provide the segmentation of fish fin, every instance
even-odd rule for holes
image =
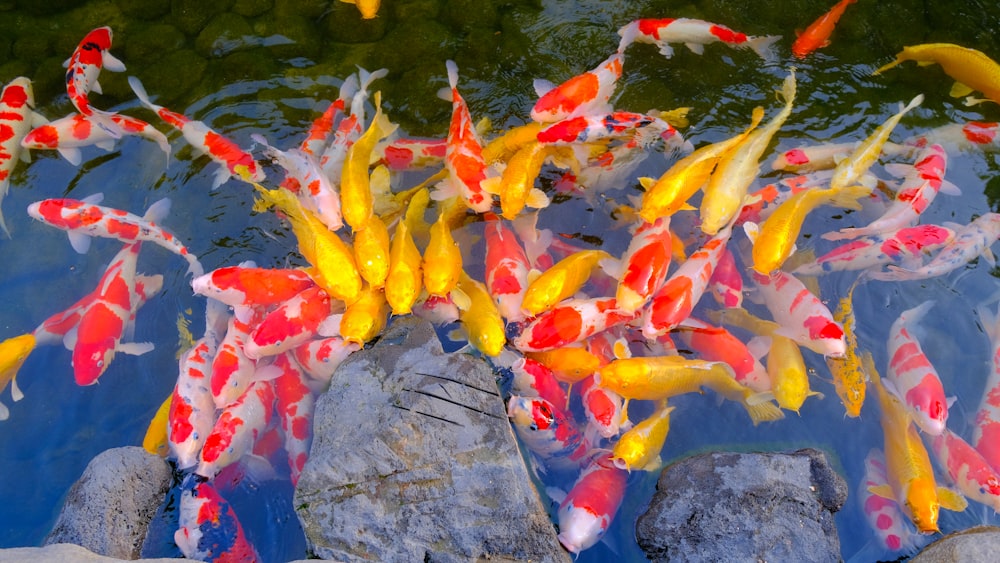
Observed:
[[[115,147],[115,139],[107,139],[95,143],[95,146],[110,153]]]
[[[631,358],[632,354],[627,340],[623,337],[616,340],[613,344],[613,353],[616,359],[624,359]],[[623,413],[625,412],[623,408]]]
[[[82,160],[81,152],[78,148],[72,147],[57,147],[57,152],[72,165],[79,166]]]
[[[92,84],[90,89],[91,91],[99,94],[103,94],[103,92],[99,82],[96,79]]]
[[[24,398],[24,394],[20,389],[17,384],[16,375],[11,379],[11,395],[14,402],[20,401]]]
[[[161,222],[170,212],[172,201],[168,198],[162,198],[149,206],[143,216],[144,220],[152,222]]]
[[[329,316],[318,325],[317,334],[324,337],[340,336],[340,325],[343,314],[334,314]]]
[[[872,486],[868,487],[867,491],[876,496],[889,500],[896,501],[894,493],[891,486],[888,484],[880,484],[882,485]]]
[[[89,235],[74,231],[66,232],[72,247],[78,254],[86,254],[90,248],[91,238]]]
[[[985,247],[982,253],[982,256],[992,268],[996,266],[996,260],[994,255],[989,247]]]
[[[784,414],[782,410],[773,403],[764,399],[762,393],[750,395],[743,403],[755,427],[762,421],[774,421],[784,418]],[[756,402],[756,404],[751,404],[751,402]]]
[[[685,43],[685,46],[692,52],[699,55],[702,55],[704,51],[704,45],[697,43]]]
[[[282,369],[273,364],[268,364],[268,365],[257,367],[254,372],[252,379],[254,381],[271,381],[278,378],[284,373]]]
[[[904,177],[905,175],[914,170],[913,164],[899,163],[886,163],[884,166],[884,170],[891,175],[898,178]]]
[[[548,205],[552,202],[545,192],[537,188],[533,188],[529,191],[525,206],[535,209],[540,209],[550,206]]]
[[[986,102],[990,102],[994,100],[982,98],[976,98],[972,96],[967,96],[963,103],[966,107],[970,107],[976,105]]]
[[[620,279],[624,273],[621,261],[612,257],[606,257],[608,258],[603,258],[598,261],[598,265],[604,273],[613,278]]]
[[[952,86],[950,90],[949,95],[956,98],[967,96],[972,93],[974,89],[960,82],[955,82]]]
[[[77,327],[75,326],[65,333],[63,337],[63,344],[66,349],[71,351],[74,349],[77,342]]]
[[[555,84],[550,81],[543,79],[533,79],[533,87],[537,96],[542,97],[550,91],[555,88]]]
[[[780,35],[773,35],[769,36],[763,36],[751,38],[742,45],[751,49],[759,56],[766,61],[772,60],[775,54],[771,47],[783,37]],[[826,47],[829,43],[828,41],[819,47]]]
[[[213,183],[210,189],[214,190],[230,179],[231,174],[226,166],[220,164],[220,166],[215,173]]]
[[[9,418],[10,412],[9,414],[9,409],[2,403],[0,403],[0,421],[6,420]]]
[[[486,192],[492,195],[500,195],[501,185],[501,177],[497,176],[486,178],[480,182],[480,187]]]
[[[34,128],[38,127],[47,123],[50,123],[48,119],[42,115],[36,112],[32,112],[30,116],[31,127]]]
[[[104,51],[102,54],[102,65],[104,69],[114,72],[122,72],[126,70],[124,63],[113,55],[108,51]]]
[[[756,241],[760,231],[760,226],[756,223],[751,221],[747,221],[743,223],[743,228],[745,233],[752,244],[756,244]]]
[[[136,356],[144,354],[153,350],[154,348],[154,344],[149,342],[130,342],[128,343],[120,343],[116,346],[116,350],[123,353]]]
[[[948,195],[955,196],[960,196],[962,192],[960,188],[951,182],[942,179],[941,185],[939,191]]]
[[[937,487],[937,493],[938,499],[941,507],[950,511],[961,512],[967,508],[968,503],[965,497],[960,493],[949,488],[943,487]]]
[[[767,355],[770,350],[772,340],[770,336],[763,335],[759,335],[751,338],[746,344],[747,349],[755,359],[759,360]]]
[[[659,53],[666,58],[670,58],[673,56],[674,52],[673,48],[667,43],[662,43],[659,47]]]
[[[457,307],[462,311],[468,311],[472,304],[471,297],[466,293],[457,287],[450,291],[450,297]]]
[[[639,177],[638,179],[640,184],[644,190],[648,192],[656,183],[657,179],[649,177]]]

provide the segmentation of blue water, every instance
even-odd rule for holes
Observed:
[[[54,119],[72,111],[61,85],[62,62],[87,30],[110,23],[116,31],[114,52],[162,104],[207,123],[249,148],[254,131],[280,147],[293,146],[355,65],[391,70],[379,83],[390,117],[414,135],[444,136],[451,108],[434,94],[444,83],[444,59],[458,61],[461,87],[475,118],[489,117],[497,130],[523,123],[534,98],[531,81],[538,76],[557,82],[595,66],[617,46],[616,28],[637,17],[699,17],[754,34],[783,34],[776,61],[764,64],[755,54],[713,45],[700,57],[680,46],[668,62],[647,45],[629,48],[615,106],[632,111],[690,106],[691,126],[682,132],[696,146],[726,138],[744,128],[754,105],[764,105],[770,117],[780,104],[773,95],[791,64],[798,66],[799,94],[792,115],[778,134],[772,153],[804,144],[860,140],[919,92],[928,98],[897,127],[893,140],[957,120],[1000,121],[996,103],[967,108],[948,96],[951,81],[936,67],[918,68],[911,62],[876,78],[869,75],[905,45],[934,41],[955,42],[1000,58],[999,7],[976,2],[860,2],[848,10],[829,47],[802,62],[788,55],[793,29],[805,26],[823,10],[806,1],[606,2],[479,2],[475,11],[447,3],[386,1],[378,23],[359,25],[342,3],[302,1],[291,19],[309,29],[323,49],[279,51],[279,47],[249,47],[221,56],[197,57],[197,36],[178,32],[176,43],[151,26],[175,22],[171,13],[127,17],[116,7],[126,2],[82,2],[74,13],[38,14],[38,7],[0,12],[5,39],[0,42],[0,82],[22,73],[35,78],[38,112]],[[210,269],[251,259],[264,266],[299,264],[294,237],[271,214],[252,215],[250,187],[232,181],[211,192],[216,165],[199,156],[133,99],[121,75],[102,74],[105,96],[93,95],[93,105],[145,118],[168,134],[174,151],[169,160],[150,142],[130,136],[109,153],[85,148],[83,165],[76,169],[53,153],[36,152],[30,166],[19,166],[2,208],[14,239],[0,241],[0,338],[24,333],[91,290],[120,244],[96,239],[87,255],[75,254],[62,233],[32,220],[23,211],[29,203],[49,197],[83,197],[103,191],[105,204],[139,213],[158,198],[171,197],[174,209],[164,222]],[[73,383],[68,350],[42,346],[31,355],[17,378],[26,398],[13,406],[6,392],[0,398],[12,411],[0,430],[0,547],[38,545],[52,526],[67,491],[92,457],[110,447],[140,444],[148,421],[175,383],[178,313],[190,317],[195,335],[200,333],[203,301],[190,295],[181,258],[147,244],[138,260],[140,272],[165,274],[164,291],[139,310],[135,340],[155,342],[156,350],[141,357],[119,355],[98,385],[81,389]],[[821,358],[806,352],[815,388],[827,397],[808,399],[800,415],[754,429],[740,406],[718,403],[713,395],[678,397],[663,461],[707,450],[788,450],[809,446],[823,450],[850,486],[850,498],[837,517],[844,557],[857,553],[871,537],[855,496],[865,453],[882,442],[877,409],[869,400],[860,419],[845,419]],[[990,347],[973,308],[997,295],[997,274],[981,259],[942,279],[862,286],[855,293],[859,340],[884,367],[887,331],[899,313],[932,298],[938,300],[920,342],[941,375],[948,394],[959,397],[948,425],[966,436],[990,366]],[[962,189],[962,197],[940,196],[924,215],[923,223],[965,222],[998,206],[996,154],[965,153],[950,157],[947,179]],[[544,217],[555,230],[595,237],[614,255],[627,247],[626,230],[609,231],[610,202],[572,199]],[[612,554],[641,560],[631,532],[635,517],[645,509],[657,476],[636,473],[607,541],[582,554],[581,561],[599,561]],[[816,235],[851,222],[823,209],[811,216],[800,245],[825,250]],[[943,513],[941,525],[946,532],[998,519],[976,504],[963,514]],[[819,280],[831,307],[853,281],[853,274],[832,274]],[[633,176],[658,176],[671,161],[652,153]],[[268,14],[244,18],[256,33],[271,37],[276,20]],[[606,193],[612,199],[639,192],[631,181]],[[362,37],[345,38],[336,25],[349,27]],[[53,41],[33,43],[18,28]],[[480,244],[467,250],[467,261],[483,254]]]

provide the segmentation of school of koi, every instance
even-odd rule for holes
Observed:
[[[78,385],[95,384],[118,352],[143,355],[153,344],[128,342],[138,308],[162,289],[163,277],[135,272],[142,241],[164,247],[187,260],[194,293],[207,297],[205,334],[181,354],[176,387],[150,427],[146,448],[168,455],[185,474],[176,543],[187,557],[211,560],[245,560],[257,557],[232,510],[212,482],[227,466],[274,461],[262,444],[281,443],[294,485],[308,458],[314,400],[331,385],[337,365],[380,334],[391,316],[414,313],[440,326],[459,321],[471,347],[514,375],[507,411],[515,431],[530,452],[544,482],[576,476],[558,511],[559,540],[575,554],[601,540],[622,501],[630,471],[657,470],[669,427],[669,398],[707,388],[746,409],[754,425],[781,418],[813,396],[801,347],[825,357],[847,416],[858,417],[868,389],[877,390],[886,450],[870,452],[859,494],[873,528],[889,550],[912,547],[914,532],[935,533],[939,508],[965,510],[965,496],[1000,511],[1000,315],[979,312],[993,339],[995,370],[990,372],[970,443],[946,428],[950,400],[915,334],[932,301],[903,313],[891,328],[886,379],[879,378],[865,342],[857,342],[851,296],[858,283],[925,279],[948,274],[988,251],[1000,235],[1000,214],[986,213],[967,225],[917,224],[939,191],[957,192],[945,178],[949,151],[997,149],[998,124],[973,122],[936,128],[897,144],[887,141],[894,126],[923,100],[918,96],[858,144],[801,147],[777,155],[771,166],[797,175],[750,192],[772,138],[790,115],[797,91],[793,68],[781,87],[784,106],[763,126],[764,107],[755,109],[746,129],[727,140],[694,149],[679,134],[685,111],[641,115],[610,106],[628,46],[651,42],[670,58],[670,43],[683,43],[699,54],[705,44],[721,42],[767,55],[777,37],[751,37],[707,21],[639,19],[622,28],[619,49],[595,68],[555,86],[539,80],[530,122],[484,142],[458,89],[458,67],[446,62],[452,118],[445,140],[400,137],[374,94],[375,116],[365,118],[370,85],[386,71],[353,74],[298,148],[279,149],[253,136],[284,178],[274,190],[252,155],[206,125],[152,103],[137,78],[128,79],[139,100],[220,166],[214,188],[233,178],[254,186],[258,212],[274,207],[290,224],[307,268],[281,269],[242,264],[204,273],[198,259],[162,226],[170,201],[155,202],[142,216],[98,205],[99,194],[82,200],[48,199],[30,205],[29,215],[68,232],[75,250],[86,253],[90,236],[115,238],[125,244],[93,291],[31,332],[0,343],[0,384],[21,400],[15,373],[38,344],[62,343],[73,352],[72,366]],[[5,87],[0,102],[2,196],[22,149],[54,149],[78,165],[82,146],[108,148],[129,133],[152,139],[170,156],[167,138],[146,122],[90,106],[100,70],[126,70],[111,54],[111,29],[91,31],[68,62],[67,91],[79,113],[49,123],[35,112],[29,79],[18,78]],[[563,170],[559,186],[575,197],[628,183],[637,163],[653,150],[679,156],[661,178],[639,178],[643,195],[614,210],[631,221],[632,241],[622,256],[572,245],[542,225],[551,196],[538,187],[542,168]],[[869,225],[825,234],[825,240],[851,240],[816,258],[799,252],[786,273],[805,215],[822,205],[884,212]],[[810,288],[809,277],[838,270],[858,270],[859,277],[834,312]],[[467,274],[470,254],[453,235],[479,227],[486,237],[483,281]],[[394,190],[398,172],[437,170],[418,186]],[[628,401],[654,401],[654,414],[635,423],[628,417]],[[757,318],[741,306],[744,294],[759,296],[772,319]],[[705,234],[682,237],[671,230],[672,218],[682,216]],[[920,433],[928,437],[939,470],[957,489],[939,486]],[[877,178],[869,170],[878,159],[901,159],[885,166],[900,182]],[[700,308],[704,321],[691,316],[707,291],[718,306]],[[732,244],[734,227],[742,226],[748,237]],[[746,342],[726,326],[755,335]],[[700,209],[686,203],[702,191]]]

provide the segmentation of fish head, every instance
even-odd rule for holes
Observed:
[[[905,504],[916,527],[920,533],[926,534],[938,532],[938,520],[940,505],[937,497],[936,484],[933,479],[919,478],[913,480],[906,495]]]
[[[597,514],[587,506],[575,506],[571,500],[559,509],[559,517],[560,531],[558,538],[561,544],[572,553],[577,554],[597,543],[607,530],[610,523],[610,516]]]
[[[543,399],[517,396],[512,396],[508,403],[508,416],[516,427],[532,431],[543,431],[548,429],[555,423],[555,416],[552,404]]]
[[[111,336],[91,342],[78,342],[74,348],[72,362],[76,383],[82,386],[91,385],[95,383],[108,367],[115,356],[116,346],[115,338]]]

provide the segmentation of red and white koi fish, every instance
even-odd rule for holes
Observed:
[[[654,296],[642,313],[642,330],[645,337],[651,339],[663,334],[678,326],[689,317],[695,305],[699,302],[707,287],[720,256],[728,243],[732,230],[731,222],[710,239],[697,251],[692,254],[674,273]]]
[[[884,281],[919,280],[945,275],[961,267],[981,254],[992,265],[996,263],[990,248],[1000,237],[1000,213],[984,213],[966,226],[954,226],[955,237],[947,244],[927,263],[920,268],[908,269],[892,265],[888,266],[886,272],[878,272],[871,274],[871,278]]]
[[[254,360],[267,356],[275,356],[291,350],[313,339],[322,323],[331,313],[331,301],[327,293],[316,285],[304,290],[265,315],[251,332],[244,343],[243,350],[247,357]]]
[[[547,81],[536,79],[534,85],[538,98],[530,113],[532,120],[541,123],[556,122],[567,118],[608,112],[611,108],[609,101],[615,90],[618,80],[621,76],[624,57],[620,52],[611,55],[594,69],[575,76],[556,86]]]
[[[932,436],[938,436],[944,431],[948,415],[948,406],[952,400],[947,399],[939,375],[924,353],[919,342],[913,335],[916,325],[933,306],[935,301],[927,301],[917,307],[904,311],[892,325],[888,345],[889,360],[887,378],[892,384],[916,423],[923,431]]]
[[[327,144],[327,140],[339,118],[343,118],[347,105],[348,100],[352,98],[358,90],[359,86],[358,75],[352,74],[341,83],[338,96],[319,117],[315,119],[311,125],[306,137],[299,146],[299,150],[317,159],[321,157]]]
[[[595,429],[598,434],[605,438],[613,438],[620,433],[623,423],[626,423],[624,407],[624,399],[617,393],[597,385],[593,375],[583,379],[580,385],[573,388],[574,393],[579,393],[590,428]]]
[[[450,89],[444,98],[452,103],[452,116],[449,128],[445,158],[445,166],[449,176],[438,184],[438,188],[432,198],[442,201],[458,194],[468,207],[478,213],[488,212],[492,205],[492,198],[480,185],[487,177],[487,166],[482,153],[483,147],[481,139],[475,129],[468,106],[457,89],[458,71],[456,64],[449,60],[446,64]]]
[[[786,150],[778,154],[771,163],[772,170],[781,170],[798,174],[802,174],[824,170],[831,170],[836,167],[838,161],[849,156],[856,146],[854,142],[830,143],[819,145],[804,146]]]
[[[362,344],[345,340],[339,336],[333,336],[310,341],[293,349],[294,358],[306,374],[317,383],[313,387],[314,392],[324,392],[329,385],[338,366],[352,353],[362,348]]]
[[[94,384],[109,366],[117,351],[138,356],[154,349],[152,343],[126,343],[120,342],[130,328],[130,321],[140,301],[136,291],[136,265],[141,242],[126,245],[114,258],[100,281],[92,302],[82,314],[76,328],[67,333],[65,340],[66,347],[72,351],[72,362],[76,383],[82,386]]]
[[[341,119],[336,128],[332,139],[319,158],[319,163],[327,177],[338,181],[342,176],[343,168],[348,150],[360,136],[365,123],[365,103],[370,95],[368,89],[372,82],[387,75],[388,69],[381,69],[371,72],[359,67],[356,80],[358,84],[351,99],[350,108],[350,114]]]
[[[172,234],[161,227],[155,221],[144,218],[152,215],[165,216],[170,206],[170,200],[165,198],[153,203],[143,218],[121,210],[97,205],[91,202],[100,200],[100,193],[82,200],[63,198],[42,200],[29,205],[27,211],[30,216],[54,227],[67,231],[72,246],[78,253],[84,253],[89,249],[90,237],[94,236],[116,239],[125,243],[144,241],[154,243],[186,259],[189,265],[188,272],[194,277],[202,275],[204,270],[196,257]]]
[[[637,42],[656,45],[663,57],[671,58],[674,50],[669,43],[682,43],[695,54],[702,54],[705,45],[717,42],[722,42],[732,47],[749,48],[766,60],[770,57],[770,47],[782,36],[767,36],[753,37],[721,25],[697,19],[683,18],[665,18],[661,19],[637,19],[618,30],[618,34],[622,37],[617,52],[622,53],[630,45]]]
[[[223,267],[193,279],[191,283],[194,293],[214,299],[233,307],[265,307],[283,303],[305,290],[315,286],[315,282],[301,269],[276,269],[258,268],[248,264],[243,265]]]
[[[682,341],[702,359],[709,361],[717,361],[724,362],[732,368],[737,382],[748,387],[756,392],[765,392],[771,390],[771,380],[765,367],[751,352],[746,344],[723,327],[713,326],[693,318],[689,318],[680,325],[679,335]]]
[[[944,190],[954,195],[960,195],[958,188],[944,179],[947,162],[947,155],[941,145],[934,144],[918,151],[914,166],[886,164],[887,170],[906,174],[903,182],[898,189],[895,200],[881,216],[865,227],[842,229],[837,233],[828,233],[822,236],[828,240],[839,240],[858,236],[890,231],[915,224],[921,215],[935,198],[939,191]]]
[[[944,246],[954,238],[955,234],[951,229],[935,225],[918,225],[888,232],[871,234],[846,243],[811,261],[798,266],[792,273],[798,275],[814,276],[834,271],[876,268],[888,264],[899,264],[905,267],[909,264],[920,264],[922,257]]]
[[[982,306],[977,309],[981,323],[990,339],[992,363],[992,368],[986,378],[981,401],[973,419],[973,425],[971,437],[971,443],[977,450],[994,469],[1000,468],[1000,314],[995,314]]]
[[[800,59],[804,58],[814,51],[829,44],[829,38],[839,20],[848,6],[858,0],[840,0],[828,11],[818,18],[799,34],[792,46],[792,51],[795,56]]]
[[[742,306],[744,281],[741,273],[737,266],[734,255],[726,246],[720,255],[715,268],[709,281],[709,291],[717,303],[727,308],[736,308]]]
[[[536,397],[523,397],[514,395],[509,398],[507,413],[517,434],[528,448],[541,461],[543,468],[558,471],[578,469],[586,459],[589,448],[584,438],[566,412],[560,410],[544,399]]]
[[[270,381],[254,381],[236,401],[223,408],[211,432],[206,438],[201,451],[197,474],[211,479],[227,466],[238,461],[245,454],[250,453],[258,437],[262,435],[272,417],[275,394]]]
[[[312,438],[312,423],[315,399],[306,381],[306,377],[295,361],[291,359],[289,354],[280,354],[273,364],[281,370],[281,375],[273,381],[274,392],[276,401],[275,408],[284,432],[284,446],[287,453],[290,470],[291,482],[295,487],[309,455]]]
[[[311,211],[332,231],[336,231],[343,227],[343,220],[340,197],[314,157],[300,149],[280,150],[268,144],[265,138],[257,134],[251,134],[252,139],[265,147],[264,153],[287,172],[281,186],[297,194],[305,207]]]
[[[417,170],[440,165],[444,160],[447,148],[447,139],[440,139],[396,138],[380,149],[382,156],[378,163],[386,165],[391,171],[398,171]]]
[[[221,496],[211,481],[206,481],[196,476],[191,476],[182,486],[178,512],[179,527],[174,536],[174,541],[186,558],[202,561],[227,562],[244,562],[261,561],[260,557],[248,539],[230,503]]]
[[[527,317],[522,309],[525,292],[528,284],[529,262],[524,250],[513,232],[495,214],[487,213],[484,232],[486,241],[485,258],[485,271],[486,287],[496,303],[501,316],[509,323],[522,321]]]
[[[616,293],[616,301],[620,309],[627,312],[634,312],[642,308],[662,287],[666,280],[671,259],[672,236],[670,230],[670,216],[657,218],[653,223],[642,222],[635,231],[628,247],[621,259],[622,271]]]
[[[430,322],[435,325],[440,326],[459,321],[459,310],[452,298],[450,294],[441,296],[437,295],[428,295],[422,294],[412,309],[413,314]]]
[[[995,512],[1000,512],[1000,477],[983,456],[964,440],[946,427],[942,433],[931,440],[931,450],[938,462],[939,467],[943,469],[955,486],[967,497],[993,508]]]
[[[108,51],[111,47],[113,34],[110,27],[105,26],[92,30],[81,41],[72,55],[63,65],[67,68],[66,79],[67,93],[72,103],[82,115],[92,115],[96,111],[91,107],[88,96],[91,91],[103,93],[97,78],[102,68],[115,72],[125,72],[125,65]]]
[[[129,76],[128,82],[142,104],[159,115],[161,119],[181,132],[185,139],[198,151],[205,153],[223,167],[216,173],[212,188],[216,188],[232,177],[250,182],[261,182],[266,178],[263,170],[258,167],[252,156],[231,140],[221,135],[202,122],[192,119],[151,102],[141,82],[135,76]]]
[[[1000,149],[1000,122],[989,122],[969,121],[964,123],[952,123],[925,131],[904,141],[904,145],[916,147],[923,147],[934,144],[939,144],[945,147],[949,153],[972,150],[993,151]]]
[[[0,94],[0,203],[9,189],[10,175],[19,160],[27,162],[30,158],[29,153],[22,151],[21,141],[32,128],[41,126],[47,120],[32,110],[35,104],[32,85],[30,79],[19,76],[6,85]],[[0,226],[9,239],[10,233],[0,212]]]
[[[842,326],[834,320],[828,307],[800,281],[788,273],[778,270],[770,276],[764,276],[753,272],[752,276],[772,317],[780,326],[777,333],[792,339],[799,344],[825,356],[843,357],[846,351],[846,339]]]
[[[564,119],[547,126],[537,133],[538,142],[544,144],[566,144],[589,143],[611,138],[629,137],[641,134],[648,138],[659,136],[666,138],[679,134],[676,129],[664,120],[644,114],[624,111],[614,111],[609,113],[581,115]]]
[[[104,114],[96,115],[87,115],[75,113],[39,126],[31,130],[21,141],[22,147],[35,150],[57,150],[62,157],[75,166],[79,166],[82,160],[81,147],[95,146],[106,151],[112,151],[115,143],[125,132]]]
[[[536,317],[527,324],[522,331],[511,343],[522,352],[533,352],[551,350],[581,341],[597,333],[632,320],[635,315],[619,310],[615,299],[599,298],[590,299],[570,299]]]
[[[582,473],[560,505],[557,516],[560,530],[558,537],[561,544],[574,555],[598,543],[607,531],[623,500],[628,476],[628,472],[613,465],[610,460],[597,458],[593,460]]]
[[[872,448],[865,458],[865,475],[858,489],[858,494],[866,519],[879,541],[881,547],[893,552],[908,551],[916,547],[921,538],[904,514],[899,504],[894,500],[871,493],[869,489],[888,486],[887,472],[884,455],[880,449]]]
[[[532,358],[519,357],[511,364],[510,368],[513,375],[512,384],[512,389],[515,394],[522,396],[543,398],[553,405],[558,411],[568,412],[569,407],[567,391],[561,385],[552,370],[542,363]]]

